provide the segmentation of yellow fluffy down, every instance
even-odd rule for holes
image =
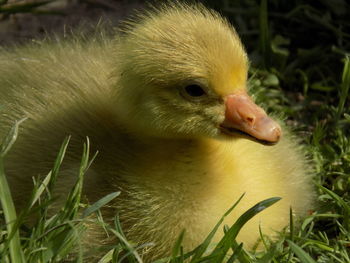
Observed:
[[[185,229],[184,245],[187,251],[200,244],[225,212],[242,194],[246,193],[239,205],[227,218],[224,223],[230,225],[246,210],[263,199],[277,196],[282,197],[281,201],[254,217],[241,231],[237,239],[249,249],[253,247],[259,237],[259,225],[265,234],[271,237],[288,225],[290,206],[297,216],[303,216],[312,208],[313,194],[309,165],[297,141],[286,130],[278,145],[266,146],[239,136],[224,136],[218,127],[223,120],[225,108],[222,97],[239,89],[246,89],[248,63],[246,54],[237,34],[230,24],[218,14],[199,5],[174,4],[162,7],[137,16],[112,38],[102,36],[86,39],[51,41],[0,51],[0,139],[4,136],[16,120],[29,117],[21,126],[18,139],[6,160],[6,171],[18,209],[29,196],[32,186],[32,177],[47,174],[53,165],[53,161],[64,138],[70,134],[72,138],[58,181],[56,195],[65,196],[76,179],[83,144],[87,135],[90,139],[93,151],[98,150],[99,154],[85,178],[84,193],[90,204],[111,192],[120,190],[121,194],[104,213],[106,220],[112,220],[118,211],[121,217],[121,222],[128,239],[138,244],[154,242],[155,246],[144,253],[146,261],[159,256],[167,256],[181,231]],[[206,99],[193,101],[182,96],[183,86],[198,82],[206,91]],[[103,231],[94,225],[90,225],[85,238],[87,247],[109,242]],[[223,235],[220,230],[215,238],[216,242]]]

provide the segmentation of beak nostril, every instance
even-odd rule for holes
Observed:
[[[253,124],[254,124],[255,120],[255,118],[253,117],[247,117],[246,120],[248,123]]]

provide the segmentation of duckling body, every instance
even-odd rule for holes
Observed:
[[[21,126],[18,139],[6,160],[6,170],[19,208],[32,189],[31,176],[44,175],[52,168],[55,156],[64,138],[68,135],[72,137],[57,185],[56,193],[64,196],[75,181],[83,144],[87,135],[90,139],[93,151],[98,150],[99,154],[85,177],[84,193],[89,201],[93,202],[113,191],[121,191],[121,195],[104,214],[107,219],[112,219],[118,210],[127,237],[139,244],[154,242],[156,247],[148,253],[152,257],[168,255],[179,234],[185,229],[184,247],[190,249],[200,244],[222,216],[242,194],[246,194],[235,210],[227,217],[224,223],[230,225],[244,212],[258,202],[277,195],[283,199],[254,218],[241,230],[238,239],[251,249],[259,238],[259,224],[265,234],[272,236],[288,225],[290,206],[298,217],[304,215],[312,206],[313,194],[309,169],[302,152],[292,136],[285,130],[280,140],[279,126],[270,120],[260,108],[255,108],[246,93],[247,63],[246,55],[235,31],[219,15],[200,6],[177,5],[164,7],[136,20],[116,39],[96,39],[90,42],[69,41],[61,43],[46,43],[0,52],[0,84],[1,98],[0,137],[4,136],[15,120],[29,117]],[[256,131],[236,123],[236,108],[240,102],[245,111],[237,116],[250,116],[256,126],[262,126],[267,132]],[[280,142],[270,147],[237,134],[234,130],[238,129],[260,141]],[[97,226],[91,225],[89,235],[95,242]],[[103,243],[102,233],[97,241]],[[223,234],[217,233],[216,240]]]

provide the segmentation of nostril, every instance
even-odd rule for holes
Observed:
[[[248,122],[250,124],[254,124],[255,120],[255,117],[246,117],[246,122]]]

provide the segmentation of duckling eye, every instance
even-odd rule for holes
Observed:
[[[200,97],[204,95],[205,95],[205,91],[198,85],[194,84],[190,85],[189,85],[185,87],[185,90],[187,94],[188,95],[192,97]]]

